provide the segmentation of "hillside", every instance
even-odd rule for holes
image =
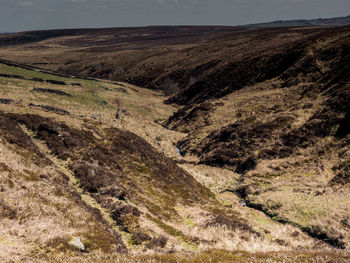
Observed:
[[[298,47],[285,49],[267,58],[259,57],[257,63],[246,67],[255,69],[255,73],[243,72],[242,67],[246,65],[247,59],[239,67],[230,70],[231,76],[237,76],[233,82],[227,81],[222,86],[223,73],[218,73],[218,82],[207,85],[211,78],[202,85],[189,87],[168,100],[172,102],[191,103],[170,117],[165,123],[168,128],[187,132],[188,136],[177,144],[183,154],[193,154],[199,157],[199,162],[207,165],[227,168],[241,175],[239,185],[228,187],[225,191],[236,192],[253,208],[263,211],[277,221],[290,223],[308,231],[312,235],[325,236],[329,243],[343,248],[349,244],[349,234],[346,225],[349,213],[345,204],[349,198],[349,177],[348,173],[349,143],[349,85],[350,75],[348,71],[350,54],[350,35],[347,27],[315,39],[300,42]],[[290,63],[282,57],[294,54]],[[273,75],[266,75],[265,70],[272,70]]]
[[[322,248],[327,246],[299,231],[294,227],[275,223],[262,213],[255,212],[247,208],[242,211],[239,198],[232,196],[227,200],[200,184],[187,172],[166,156],[173,157],[177,155],[174,143],[185,135],[164,129],[155,123],[153,118],[171,114],[175,109],[162,103],[162,96],[154,92],[121,83],[116,84],[106,81],[61,77],[36,70],[32,70],[1,64],[1,160],[1,225],[2,233],[0,245],[2,261],[6,262],[9,254],[17,261],[59,261],[82,256],[68,242],[74,237],[79,237],[85,245],[90,258],[134,251],[174,252],[204,250],[208,248],[241,249],[252,251],[271,251],[302,246]],[[222,181],[231,183],[237,179],[233,173],[220,171]],[[198,166],[197,176],[202,171],[217,173],[215,168]],[[286,233],[291,236],[298,231],[298,237],[285,243]]]
[[[53,262],[162,262],[312,262],[345,262],[349,260],[350,223],[349,134],[349,81],[350,27],[330,28],[270,28],[266,29],[218,27],[150,27],[125,29],[35,31],[0,37],[0,131],[1,135],[0,154],[0,260],[4,262]],[[77,236],[85,246],[85,251],[80,251],[70,244]]]
[[[237,86],[246,85],[247,80],[253,78],[252,82],[259,81],[279,75],[302,55],[298,53],[302,47],[325,34],[331,34],[335,31],[347,29],[323,28],[268,28],[232,27],[163,27],[125,28],[43,31],[25,32],[0,37],[0,58],[42,68],[69,75],[80,75],[86,77],[93,77],[126,82],[142,87],[165,90],[166,95],[174,94],[183,89],[191,88],[191,95],[180,93],[176,102],[174,97],[171,102],[186,103],[190,96],[196,96],[192,91],[208,87],[216,92],[216,85],[222,89],[233,84],[230,74],[235,74],[235,81]],[[222,94],[232,92],[220,90]],[[202,101],[209,95],[203,95]]]
[[[253,24],[249,26],[256,27],[294,27],[298,26],[300,27],[321,26],[345,26],[350,24],[350,16],[345,16],[345,17],[323,18],[314,19],[306,20],[308,19],[292,20],[284,20],[276,21],[265,23]]]

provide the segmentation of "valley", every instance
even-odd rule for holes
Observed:
[[[5,262],[346,262],[350,260],[349,249],[350,239],[349,118],[350,92],[349,87],[350,31],[348,27],[266,28],[238,27],[164,27],[39,31],[0,35],[0,181],[0,261]],[[81,251],[73,246],[71,241],[77,236],[86,247]]]

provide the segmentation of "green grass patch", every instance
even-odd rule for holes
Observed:
[[[185,217],[183,221],[184,223],[184,224],[190,227],[193,227],[197,224],[195,222],[190,219],[191,218],[186,217],[186,219]]]
[[[162,229],[168,234],[175,237],[179,238],[181,241],[186,243],[190,245],[194,245],[192,239],[184,234],[183,233],[183,232],[165,223],[159,219],[154,217],[149,214],[147,214],[147,217],[154,222]]]

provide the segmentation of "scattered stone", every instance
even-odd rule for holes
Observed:
[[[66,83],[62,81],[52,80],[45,80],[46,82],[57,85],[68,85]]]
[[[38,107],[48,111],[54,112],[59,114],[70,115],[70,112],[60,108],[56,107],[54,107],[46,105],[38,105],[31,103],[28,105],[31,107]]]
[[[222,102],[217,102],[216,101],[215,106],[223,106],[226,105]]]
[[[116,116],[116,119],[119,119],[120,118],[123,111],[124,110],[118,109]]]
[[[97,120],[97,119],[100,120],[102,116],[101,114],[93,113],[92,115],[91,113],[91,118]]]
[[[113,91],[113,90],[107,87],[105,87],[101,86],[100,88],[106,91]]]
[[[286,246],[287,244],[284,240],[280,239],[275,239],[274,242],[282,246]]]
[[[60,95],[62,96],[73,97],[72,95],[63,91],[59,90],[52,89],[42,88],[35,88],[31,91],[35,92],[39,92],[50,93]]]
[[[131,115],[127,110],[123,109],[118,109],[117,113],[116,114],[116,119],[120,119],[121,115],[123,114],[127,116],[131,116]]]
[[[52,84],[59,85],[67,85],[64,81],[52,80],[46,80],[39,78],[36,77],[32,78],[27,78],[23,76],[19,75],[11,74],[0,73],[0,77],[12,78],[17,79],[33,81],[38,82],[44,82],[44,81]]]
[[[44,80],[40,78],[33,78],[30,80],[40,82],[44,82]]]
[[[348,217],[346,218],[345,218],[340,221],[341,223],[345,228],[350,229],[349,217]]]
[[[41,174],[38,176],[42,179],[48,179],[49,177],[49,176],[45,174]]]
[[[127,89],[121,87],[119,88],[115,88],[116,91],[121,93],[128,94],[128,93]]]
[[[0,98],[0,104],[9,104],[13,103],[13,100],[12,99],[8,99]]]
[[[0,77],[12,78],[21,79],[25,79],[25,77],[18,75],[10,74],[0,73]]]
[[[69,242],[70,245],[75,248],[83,252],[84,250],[85,252],[85,247],[83,243],[81,241],[79,237],[73,237]]]

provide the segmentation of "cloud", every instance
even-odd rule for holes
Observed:
[[[31,1],[21,1],[17,3],[18,6],[25,7],[33,6],[35,4]]]
[[[88,1],[86,0],[70,0],[70,2],[79,4],[80,3],[85,3]]]

